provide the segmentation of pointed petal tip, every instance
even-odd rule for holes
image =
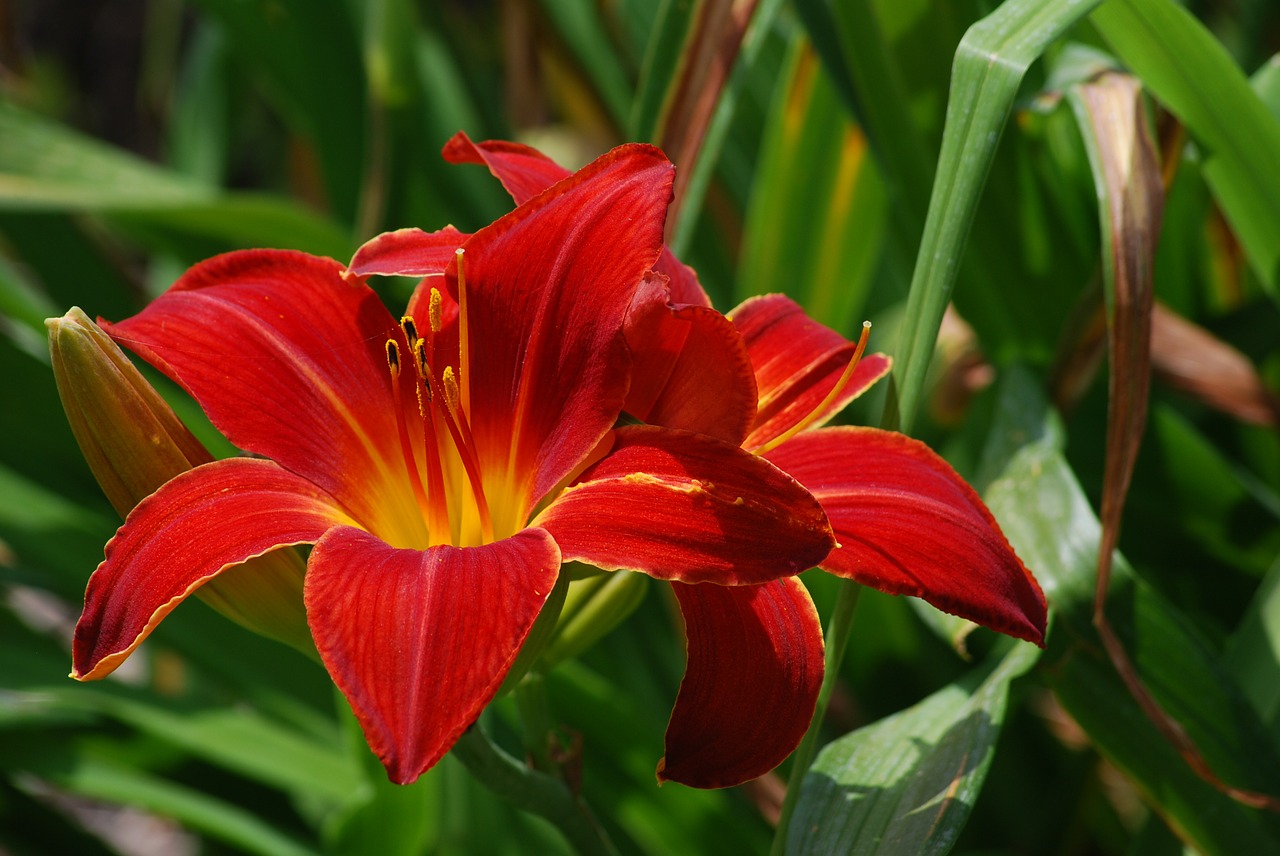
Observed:
[[[837,427],[804,432],[770,452],[767,457],[812,491],[825,509],[841,545],[820,564],[825,571],[889,593],[919,597],[942,611],[968,618],[993,630],[1043,646],[1047,615],[1047,604],[1038,582],[1016,554],[979,495],[945,461],[923,443],[900,434],[871,428]]]
[[[395,784],[409,784],[441,760],[494,697],[515,660],[557,579],[562,558],[549,533],[529,528],[510,538],[475,548],[436,547],[423,551],[393,548],[365,531],[339,526],[320,539],[312,553],[304,596],[317,648],[330,675],[351,706],[370,746]]]
[[[658,768],[658,778],[702,789],[733,787],[762,776],[782,763],[794,750],[809,727],[824,674],[824,644],[819,616],[802,582],[794,577],[754,586],[672,585],[685,620],[688,642],[687,667],[664,739],[666,752]]]

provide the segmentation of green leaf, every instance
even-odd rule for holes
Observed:
[[[339,222],[352,223],[358,206],[366,154],[367,83],[354,4],[339,0],[273,0],[269,3],[234,0],[199,0],[198,4],[223,24],[241,66],[260,84],[291,128],[311,146],[318,158],[327,202]]]
[[[909,430],[914,420],[936,336],[959,269],[960,262],[994,155],[1023,76],[1031,63],[1069,27],[1098,4],[1099,0],[1009,0],[969,29],[956,52],[943,140],[923,235],[912,280],[900,347],[894,358],[894,393],[889,399],[885,421],[888,426],[900,425]]]
[[[143,232],[195,236],[216,242],[210,253],[231,246],[282,246],[342,257],[351,251],[351,238],[331,223],[285,200],[254,194],[222,194],[214,188],[152,164],[8,104],[0,103],[0,209],[92,211],[116,215],[119,221]]]
[[[1235,677],[1269,730],[1273,740],[1280,746],[1280,559],[1276,560],[1250,605],[1243,619],[1230,640],[1225,654],[1226,666]]]
[[[664,0],[656,23],[650,35],[628,124],[628,139],[656,141],[661,135],[672,87],[679,82],[681,69],[685,54],[685,45],[697,22],[699,3],[682,0]]]
[[[96,758],[78,748],[68,752],[50,751],[43,760],[27,768],[31,772],[74,794],[121,805],[130,805],[173,818],[188,827],[235,847],[242,852],[259,856],[314,856],[317,852],[278,830],[271,824],[248,811],[170,780],[117,763]]]
[[[1093,585],[1101,527],[1062,455],[1059,441],[1052,432],[1016,453],[1004,474],[985,495],[1015,549],[1040,580],[1056,616],[1041,669],[1066,710],[1084,729],[1097,749],[1123,771],[1185,841],[1205,852],[1228,854],[1262,851],[1280,835],[1280,819],[1247,807],[1220,792],[1196,774],[1156,729],[1129,694],[1103,650],[1092,622]],[[1110,621],[1134,661],[1138,674],[1166,710],[1182,724],[1220,777],[1237,786],[1274,793],[1280,790],[1280,756],[1221,659],[1174,606],[1136,577],[1126,563],[1117,555],[1107,609]]]
[[[1280,124],[1250,87],[1249,81],[1220,44],[1188,11],[1168,0],[1113,0],[1099,7],[1090,19],[1119,57],[1186,126],[1201,148],[1205,177],[1244,248],[1252,266],[1273,297],[1280,299],[1280,241],[1276,241],[1276,224],[1280,222],[1280,170],[1276,169],[1276,153],[1280,151]]]
[[[26,209],[120,209],[144,207],[166,207],[210,201],[217,193],[209,186],[162,169],[104,143],[89,138],[5,102],[0,102],[0,207]]]
[[[1276,54],[1252,76],[1250,83],[1254,91],[1266,106],[1274,118],[1280,121],[1280,54]]]
[[[785,288],[816,320],[840,330],[848,330],[854,320],[850,314],[862,307],[872,283],[884,233],[886,201],[884,186],[868,155],[866,139],[841,110],[837,93],[815,57],[800,44],[794,53],[788,84],[779,88],[747,214],[737,300]]]
[[[350,798],[358,771],[340,744],[336,728],[331,736],[329,745],[248,708],[219,708],[187,709],[128,697],[123,693],[73,685],[59,692],[66,702],[96,710],[180,748],[191,755],[270,786],[294,793],[335,802]]]
[[[590,0],[542,0],[540,6],[584,70],[586,78],[594,85],[612,120],[620,128],[626,124],[631,102],[631,85],[617,49],[613,44],[601,15],[601,5]]]
[[[766,53],[764,49],[784,0],[764,0],[758,7],[745,35],[736,60],[709,122],[700,152],[692,166],[677,219],[668,237],[668,246],[679,256],[683,256],[692,244],[701,209],[713,177],[721,163],[721,155],[728,141],[739,104],[752,81],[760,76]]]
[[[1004,720],[1010,682],[1030,668],[1040,654],[1033,645],[1017,643],[994,663],[935,693],[913,707],[836,740],[823,749],[803,781],[803,789],[788,831],[787,854],[857,853],[862,854],[944,854],[952,848],[980,792]]]

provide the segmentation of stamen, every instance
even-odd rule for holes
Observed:
[[[408,346],[411,352],[416,348],[416,344],[419,337],[417,331],[416,324],[412,316],[405,315],[400,320],[400,325],[406,337]]]
[[[442,381],[444,386],[446,401],[452,410],[456,410],[459,403],[459,389],[452,366],[446,366],[442,374]]]
[[[456,381],[453,376],[452,367],[446,366],[444,373],[443,407],[440,396],[432,399],[432,410],[439,413],[449,432],[464,468],[475,500],[482,534],[486,542],[492,542],[494,534],[491,515],[480,477],[478,463],[470,433],[462,414],[454,405],[458,395]],[[425,342],[420,342],[415,352],[420,369],[423,374],[429,389],[436,387],[436,380],[426,357]]]
[[[855,370],[865,351],[868,341],[871,325],[870,321],[864,321],[861,334],[851,359],[837,383],[817,406],[810,411],[808,415],[794,425],[784,433],[752,450],[755,455],[762,455],[776,448],[818,420],[824,412],[843,392],[851,380]]]
[[[429,322],[430,328],[433,333],[439,333],[442,327],[442,297],[438,289],[432,287],[429,299]]]
[[[424,440],[428,481],[427,489],[430,500],[425,511],[430,542],[433,546],[450,543],[452,539],[448,503],[437,439],[436,412],[429,365],[426,360],[425,342],[418,338],[413,346],[418,380],[418,406],[424,425]]]
[[[460,247],[456,251],[455,255],[457,272],[459,345],[460,411],[466,414],[471,414],[471,407],[469,387],[470,372],[469,355],[469,338],[467,289],[464,266],[464,249]]]
[[[401,363],[398,344],[393,338],[386,341],[386,353],[392,380],[394,406],[396,410],[397,425],[403,456],[417,504],[420,510],[419,521],[426,512],[428,506],[427,497],[421,480],[421,476],[410,438],[402,398],[400,377],[401,371]]]

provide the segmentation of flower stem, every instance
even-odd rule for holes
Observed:
[[[550,773],[556,769],[550,760],[549,737],[553,731],[544,677],[536,671],[531,671],[515,686],[514,695],[522,724],[521,735],[526,755],[534,769]]]
[[[811,725],[792,757],[791,771],[771,850],[771,856],[780,856],[784,853],[789,823],[801,790],[801,786],[815,754],[823,720],[834,689],[852,630],[853,619],[862,586],[850,580],[841,579],[836,603],[827,626],[823,683],[819,692]]]
[[[561,781],[549,775],[527,767],[492,742],[477,724],[468,729],[453,747],[452,753],[487,788],[516,807],[543,817],[557,827],[576,851],[585,856],[600,854],[616,856],[617,852],[606,833],[583,802]]]

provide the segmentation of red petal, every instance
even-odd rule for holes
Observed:
[[[475,235],[465,244],[466,310],[462,319],[468,338],[470,368],[461,370],[464,397],[469,386],[471,426],[487,488],[507,498],[506,525],[518,529],[535,502],[574,470],[612,426],[622,407],[628,383],[629,356],[620,331],[637,287],[660,253],[673,168],[657,148],[632,144],[618,148]],[[456,278],[448,276],[456,298]]]
[[[694,270],[677,259],[669,248],[664,247],[663,252],[654,269],[669,277],[670,301],[676,305],[690,305],[711,307],[712,303],[702,286]]]
[[[588,562],[601,568],[637,570],[662,579],[735,585],[763,582],[803,571],[822,561],[833,545],[827,522],[817,502],[785,473],[737,447],[697,434],[647,426],[633,426],[617,430],[613,451],[589,468],[544,511],[537,522],[553,534],[565,558]]]
[[[91,576],[86,593],[84,611],[77,625],[73,645],[73,676],[83,680],[101,678],[118,666],[175,607],[201,585],[225,569],[280,546],[313,542],[335,524],[351,522],[318,487],[268,461],[237,458],[206,464],[175,477],[142,502],[131,513],[106,548],[106,559]]]
[[[502,541],[476,548],[434,547],[424,551],[394,549],[362,530],[344,527],[329,532],[313,549],[306,581],[305,600],[313,634],[324,663],[353,708],[370,745],[395,783],[411,783],[445,754],[495,695],[556,581],[561,560],[555,543],[546,532],[532,528]]]
[[[824,672],[824,643],[818,615],[803,584],[794,577],[755,586],[673,585],[685,622],[688,641],[687,669],[666,734],[666,754],[658,766],[658,778],[701,788],[731,787],[767,773],[783,761],[799,743],[810,724]]]
[[[840,545],[821,565],[825,570],[890,593],[918,596],[935,606],[1013,636],[1042,645],[1046,619],[1046,602],[1037,582],[1016,555],[979,496],[944,460],[922,443],[901,434],[868,428],[841,427],[803,432],[766,455],[812,491],[826,509]]]
[[[465,133],[459,132],[445,145],[443,153],[446,160],[452,163],[484,164],[512,196],[517,205],[522,204],[571,174],[545,155],[533,148],[513,142],[497,141],[474,143]],[[711,303],[693,270],[680,261],[666,248],[654,268],[669,277],[672,302],[678,305],[689,304],[711,307]]]
[[[627,342],[633,353],[632,380],[624,410],[640,420],[652,424],[701,432],[739,446],[748,433],[755,416],[756,390],[751,363],[741,337],[729,320],[713,309],[700,306],[674,306],[668,302],[666,283],[659,277],[649,277],[641,287],[627,323]]]
[[[801,307],[785,295],[773,294],[748,299],[730,314],[744,339],[755,369],[759,400],[755,424],[744,445],[748,449],[756,448],[784,433],[812,413],[837,384],[855,351],[855,345],[836,332],[810,319]],[[892,362],[883,354],[869,354],[861,360],[848,384],[839,396],[825,407],[814,425],[823,424],[888,372]]]
[[[442,275],[449,263],[453,261],[456,249],[462,245],[468,236],[450,225],[436,232],[429,233],[417,228],[405,228],[380,234],[362,245],[354,255],[348,269],[352,273],[359,276],[380,275],[397,275],[419,277]]]
[[[219,256],[195,266],[141,313],[117,324],[103,324],[113,336],[188,389],[215,424],[235,445],[269,458],[313,482],[343,503],[365,526],[381,530],[395,523],[389,517],[403,508],[418,516],[401,453],[385,346],[388,337],[399,336],[398,327],[372,290],[345,280],[339,263],[293,251],[245,251]]]
[[[447,162],[458,164],[469,163],[485,165],[511,195],[517,205],[521,205],[572,173],[537,150],[521,144],[503,141],[491,141],[475,143],[463,132],[459,132],[445,144],[442,154]]]

